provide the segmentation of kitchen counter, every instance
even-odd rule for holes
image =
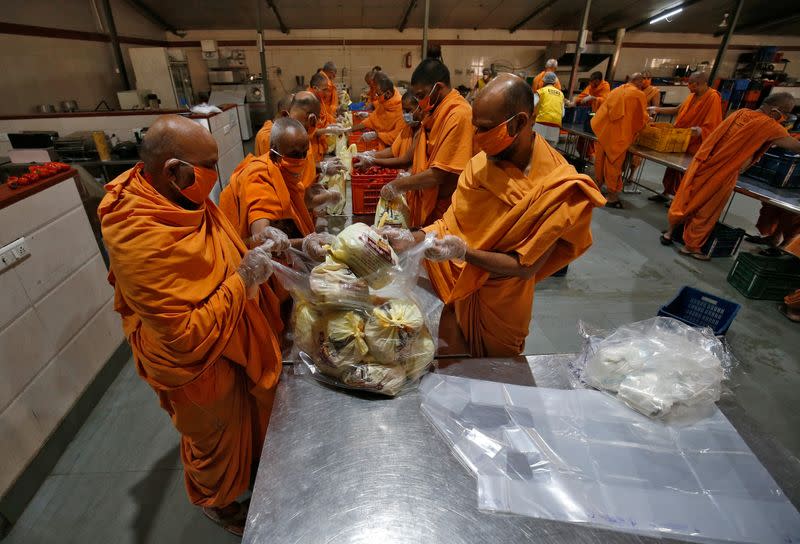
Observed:
[[[279,382],[267,437],[260,461],[243,541],[247,544],[270,542],[353,544],[388,542],[395,544],[467,544],[535,542],[555,544],[656,543],[664,540],[529,517],[485,513],[477,508],[476,479],[462,466],[420,411],[417,391],[389,399],[337,390],[293,374],[291,366],[286,366]],[[573,354],[555,354],[512,358],[440,360],[436,372],[512,384],[570,389],[566,367]],[[800,462],[772,438],[760,432],[730,392],[717,404],[794,504],[800,503]]]
[[[22,115],[0,115],[0,120],[41,119],[68,118],[95,117],[121,116],[152,115],[179,114],[192,119],[207,119],[219,114],[217,113],[202,114],[190,112],[188,109],[179,109],[177,110],[165,109],[152,110],[148,109],[139,109],[135,110],[111,110],[89,111],[63,112],[26,114]],[[236,109],[236,104],[225,104],[218,106],[223,112],[232,109]]]
[[[8,206],[55,185],[63,181],[74,178],[77,174],[76,169],[72,168],[67,171],[59,173],[55,175],[38,181],[30,185],[23,186],[13,190],[8,183],[3,182],[0,186],[0,210]]]

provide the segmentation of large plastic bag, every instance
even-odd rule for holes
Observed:
[[[326,210],[328,215],[341,215],[344,210],[346,197],[346,176],[344,172],[340,172],[333,175],[323,175],[320,179],[320,184],[327,189],[333,191],[338,191],[343,197],[335,204],[329,205]]]
[[[275,275],[295,300],[290,333],[293,345],[290,357],[297,362],[295,371],[336,386],[394,396],[413,386],[430,367],[434,358],[440,318],[443,304],[435,294],[419,282],[424,251],[433,244],[433,236],[407,251],[398,255],[391,250],[369,255],[377,247],[388,243],[367,225],[357,224],[343,230],[344,240],[334,244],[325,262],[317,264],[295,249],[290,252],[289,265],[275,262]],[[357,271],[347,263],[354,263]]]
[[[585,340],[583,351],[573,365],[575,385],[592,387],[614,395],[636,411],[653,418],[694,419],[705,416],[720,397],[723,380],[729,377],[733,359],[726,347],[708,328],[698,329],[671,318],[658,317],[622,326],[612,331],[590,331],[582,321],[579,328]]]
[[[378,203],[375,215],[374,224],[375,228],[392,227],[404,229],[409,229],[410,219],[410,210],[404,197],[402,195],[392,201],[388,201],[381,197]]]

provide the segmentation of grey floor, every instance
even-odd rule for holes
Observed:
[[[651,317],[685,284],[727,297],[744,305],[727,337],[741,363],[730,385],[750,417],[794,454],[800,457],[800,412],[797,408],[797,391],[800,384],[800,325],[792,324],[777,312],[775,302],[750,301],[737,293],[725,280],[732,258],[703,263],[679,256],[674,248],[661,247],[657,234],[665,225],[665,207],[646,201],[647,194],[625,196],[630,208],[624,211],[596,210],[593,223],[594,245],[583,258],[572,264],[567,278],[546,280],[537,289],[532,327],[526,346],[526,353],[572,352],[580,348],[577,323],[580,319],[595,327],[610,327]],[[178,437],[151,390],[138,378],[130,362],[112,385],[4,542],[16,543],[220,543],[237,541],[207,521],[186,499],[178,451]],[[751,232],[757,205],[739,196],[726,221],[748,227]],[[662,169],[646,164],[645,178],[660,181]]]

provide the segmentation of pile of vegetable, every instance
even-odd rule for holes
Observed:
[[[9,176],[6,181],[11,189],[15,189],[30,185],[70,169],[70,165],[59,162],[48,162],[43,164],[33,164],[28,167],[28,172],[17,176]]]

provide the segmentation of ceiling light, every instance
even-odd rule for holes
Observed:
[[[727,13],[725,13],[721,23],[718,26],[718,28],[727,28],[728,24],[728,20],[729,14]]]
[[[684,8],[678,8],[665,14],[657,17],[649,21],[649,24],[654,24],[663,20],[665,20],[672,16],[677,14],[681,12]]]

